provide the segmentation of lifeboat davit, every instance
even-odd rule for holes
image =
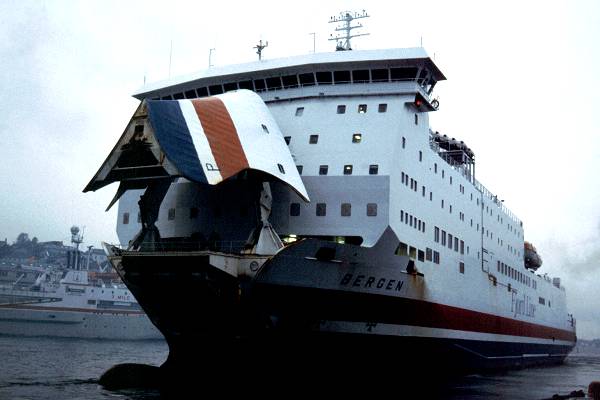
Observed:
[[[542,264],[542,260],[537,251],[535,247],[529,242],[525,241],[524,244],[524,257],[525,267],[532,270],[536,271]]]

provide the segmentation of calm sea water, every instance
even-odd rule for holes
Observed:
[[[0,336],[0,399],[14,400],[27,399],[33,400],[50,399],[133,399],[137,400],[160,399],[160,394],[155,391],[134,390],[113,392],[104,390],[97,382],[101,374],[115,364],[133,362],[159,366],[166,358],[169,351],[164,341],[116,341],[48,338],[27,338]],[[448,400],[511,399],[546,399],[555,394],[564,394],[581,389],[585,391],[592,380],[600,380],[600,355],[590,355],[572,354],[564,365],[554,367],[534,368],[501,373],[469,376],[444,384],[440,398]],[[414,398],[430,399],[425,389],[422,397],[409,397]]]

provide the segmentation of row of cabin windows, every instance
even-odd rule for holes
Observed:
[[[342,171],[344,175],[352,175],[354,170],[353,169],[353,165],[344,165]],[[320,165],[318,170],[319,175],[328,175],[329,169],[329,165]],[[369,165],[369,169],[368,171],[369,175],[378,175],[378,164]],[[302,174],[303,170],[303,166],[298,164],[297,169],[299,174]]]
[[[401,68],[383,68],[352,70],[311,72],[281,76],[231,82],[200,87],[171,95],[160,97],[161,100],[170,100],[189,99],[221,94],[225,92],[243,89],[259,92],[273,90],[321,85],[360,83],[368,83],[410,81],[416,81],[429,93],[433,90],[434,83],[430,73],[425,68],[409,67]]]
[[[340,215],[343,217],[350,217],[352,214],[352,207],[351,203],[342,203],[340,209]],[[377,216],[377,203],[367,203],[366,208],[366,215],[370,217]],[[327,216],[327,203],[316,203],[316,216]],[[290,210],[289,212],[290,216],[300,216],[301,210],[300,203],[290,203]]]
[[[535,289],[537,288],[537,282],[530,277],[523,273],[498,260],[497,263],[497,271],[502,274],[527,286],[532,287]]]
[[[362,141],[362,134],[360,133],[353,133],[351,139],[352,143],[361,143]],[[319,135],[318,134],[314,134],[309,136],[309,144],[317,144],[319,139]],[[291,142],[291,136],[285,136],[284,139],[288,146]]]
[[[400,216],[401,222],[404,222],[405,224],[410,226],[424,233],[426,228],[425,221],[423,221],[403,210],[401,210]]]
[[[199,209],[196,207],[191,207],[189,210],[189,219],[197,219],[199,215]],[[171,221],[175,220],[176,214],[176,208],[169,208],[167,214],[167,220]],[[129,224],[130,218],[130,212],[124,212],[122,218],[122,224]],[[248,216],[248,209],[245,207],[240,207],[240,216],[243,217]],[[213,210],[213,214],[218,217],[222,216],[222,211],[218,206]],[[137,218],[137,222],[141,224],[141,215],[138,211]]]
[[[441,230],[439,227],[435,226],[434,229],[434,243],[441,243],[442,246],[447,246],[450,250],[454,249],[455,252],[459,252],[464,255],[465,253],[465,245],[464,241],[455,236],[451,234],[446,232],[445,230]]]
[[[359,104],[357,108],[357,113],[362,114],[366,113],[368,108],[367,104]],[[383,113],[387,112],[387,103],[382,103],[378,104],[378,113]],[[346,105],[337,105],[337,114],[345,114],[347,109]],[[296,110],[296,116],[301,116],[304,109],[304,107],[298,107]]]
[[[409,245],[403,242],[400,242],[395,252],[395,254],[402,256],[406,256],[412,259],[417,260],[422,262],[429,261],[439,265],[440,263],[440,253],[429,248],[424,251],[417,248]]]

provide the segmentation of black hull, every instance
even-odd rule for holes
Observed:
[[[300,365],[311,365],[310,374],[315,379],[331,370],[351,375],[360,369],[365,374],[365,366],[378,377],[386,376],[388,362],[394,360],[396,372],[425,371],[442,375],[462,374],[474,371],[526,367],[534,365],[560,364],[573,347],[569,345],[530,343],[526,341],[502,342],[438,338],[326,332],[315,331],[314,326],[324,319],[394,323],[415,322],[389,320],[389,311],[396,308],[401,300],[394,298],[394,305],[386,306],[386,296],[362,294],[349,297],[347,293],[256,284],[245,283],[211,266],[208,257],[200,254],[147,254],[122,255],[118,271],[151,319],[164,335],[169,345],[170,355],[163,368],[171,378],[186,376],[192,371],[210,374],[233,364],[245,371],[247,378],[257,372],[256,365],[270,366],[272,374],[293,370]]]

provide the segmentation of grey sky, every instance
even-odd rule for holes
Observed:
[[[116,187],[85,195],[81,193],[122,132],[138,102],[129,95],[144,82],[168,78],[171,40],[172,44],[171,77],[207,67],[209,48],[216,48],[212,63],[219,65],[255,60],[253,47],[259,39],[268,40],[267,59],[312,52],[313,40],[309,33],[316,32],[316,51],[330,51],[334,44],[326,40],[332,32],[328,17],[346,9],[359,11],[366,7],[372,18],[362,21],[371,36],[355,39],[355,49],[419,46],[420,41],[449,79],[435,87],[442,107],[430,118],[434,129],[465,141],[476,153],[478,179],[524,221],[525,237],[536,245],[545,261],[541,271],[562,277],[581,337],[600,337],[600,299],[595,289],[600,281],[600,184],[597,175],[600,165],[600,98],[596,92],[600,86],[600,3],[593,1],[430,1],[425,8],[420,2],[344,1],[288,3],[277,1],[232,2],[136,1],[1,1],[0,5],[0,126],[1,188],[0,238],[13,241],[21,231],[44,240],[68,240],[70,225],[86,226],[86,242],[98,246],[101,240],[115,242],[115,211],[103,212]]]

